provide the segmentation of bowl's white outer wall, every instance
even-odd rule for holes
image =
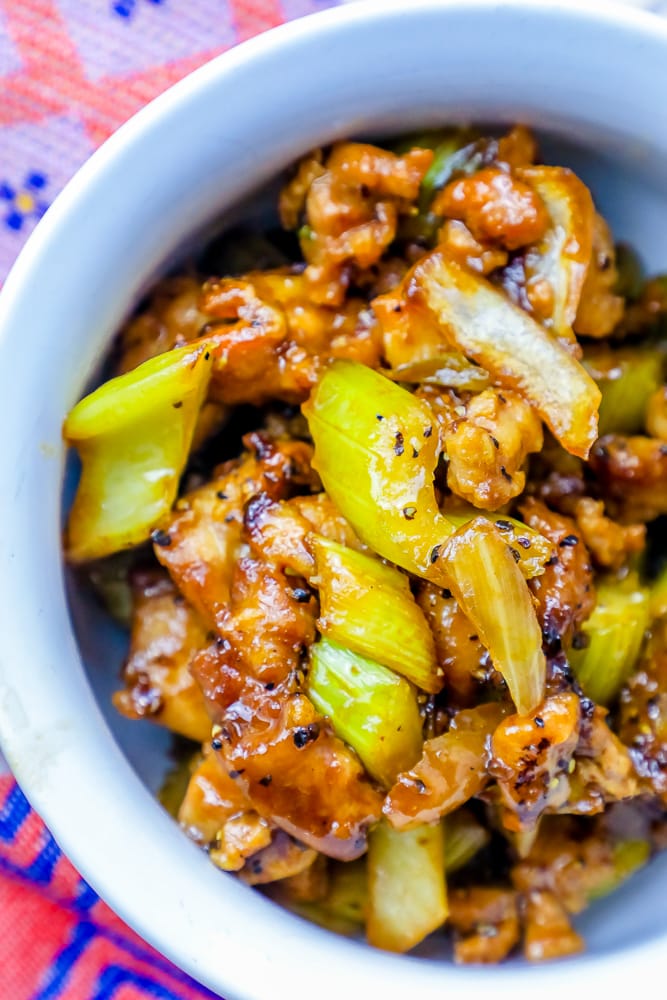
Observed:
[[[0,730],[3,748],[22,786],[69,856],[97,890],[134,928],[193,975],[233,1000],[285,1000],[300,996],[362,998],[379,991],[388,1000],[464,995],[469,1000],[496,998],[581,996],[602,984],[653,986],[667,969],[664,938],[657,937],[626,950],[545,968],[464,969],[377,953],[304,924],[233,881],[216,875],[151,798],[110,736],[88,687],[68,618],[60,557],[61,421],[95,367],[123,314],[169,255],[213,216],[310,145],[367,128],[467,117],[536,120],[619,151],[640,170],[660,174],[667,161],[667,29],[647,17],[604,4],[393,1],[335,10],[280,28],[221,57],[178,85],[123,127],[71,182],[30,239],[0,297],[0,418],[5,482],[0,498]]]

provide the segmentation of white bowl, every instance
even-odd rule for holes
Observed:
[[[133,927],[189,973],[233,1000],[281,1000],[312,992],[321,997],[363,997],[381,990],[386,1000],[415,996],[429,1000],[456,993],[467,998],[542,997],[582,996],[607,982],[621,989],[652,982],[666,972],[667,858],[659,859],[611,899],[591,910],[581,923],[590,945],[585,957],[546,967],[457,968],[432,958],[387,956],[308,925],[213,868],[154,801],[149,788],[164,763],[165,740],[156,728],[115,720],[107,704],[119,661],[116,638],[79,595],[73,602],[78,638],[70,622],[60,547],[61,497],[64,457],[60,433],[63,416],[83,391],[117,327],[153,278],[221,214],[309,147],[336,137],[411,129],[426,124],[469,119],[531,122],[556,138],[554,154],[583,172],[618,235],[635,243],[653,269],[667,268],[667,27],[645,15],[608,4],[412,0],[411,4],[387,1],[340,8],[281,28],[227,53],[170,90],[120,130],[71,182],[30,239],[0,297],[0,418],[6,484],[0,496],[0,734],[5,753],[27,795],[86,879]]]

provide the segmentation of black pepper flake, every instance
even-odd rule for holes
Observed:
[[[204,360],[207,361],[210,359],[210,352],[208,351],[207,350],[204,356]]]
[[[230,513],[230,514],[226,515],[224,519],[224,522],[228,524],[228,523],[232,523],[235,519],[235,515]]]
[[[497,397],[502,404],[506,404],[506,399],[502,394],[498,393]]]
[[[267,682],[264,687],[266,691],[273,691],[275,688],[275,682]]]
[[[233,769],[228,772],[229,777],[233,779],[237,779],[239,777],[243,774],[245,769]]]
[[[572,641],[572,645],[573,649],[578,650],[584,649],[588,647],[590,643],[590,637],[586,633],[582,632],[577,632],[573,637]]]
[[[395,442],[393,450],[396,456],[401,456],[404,452],[404,439],[403,435],[400,431],[395,434]]]
[[[512,482],[512,477],[507,471],[505,467],[506,466],[501,466],[500,470],[501,474],[506,481],[511,482]]]
[[[305,727],[300,727],[295,730],[293,736],[294,743],[297,749],[302,749],[310,742],[316,741],[320,733],[320,727],[318,723],[312,723]]]
[[[498,519],[500,520],[495,521],[495,526],[501,531],[510,531],[514,529],[512,523],[506,520]]]
[[[175,409],[179,409],[182,407],[183,403],[182,401],[177,401],[172,404],[173,408]]]
[[[552,566],[557,565],[559,561],[558,557],[555,553],[544,563],[545,567],[549,567]]]
[[[446,588],[445,588],[441,591],[441,595],[443,599],[447,600],[451,599],[453,595],[452,594],[450,590]]]
[[[161,529],[155,529],[151,535],[151,539],[154,544],[163,547],[169,547],[172,543],[171,536],[165,531]]]
[[[478,637],[479,638],[477,634],[473,634],[469,636],[469,641],[475,642],[478,641]]]
[[[429,427],[426,427],[423,433],[424,438],[430,438],[432,434],[433,430],[432,426],[427,426]]]
[[[559,543],[559,547],[572,547],[577,545],[579,540],[578,536],[574,534],[571,534],[564,537]]]
[[[540,728],[544,728],[544,721],[540,716],[536,716],[534,722],[535,720],[535,725]]]
[[[531,542],[529,538],[522,536],[516,538],[516,542],[524,549],[529,549],[531,546]]]
[[[520,563],[521,556],[518,550],[510,546],[509,550],[511,553],[516,563]]]
[[[393,308],[393,312],[395,313],[399,313],[403,310],[401,304],[396,304]]]
[[[211,741],[211,746],[214,751],[220,751],[223,746],[223,740],[219,737],[214,737]]]
[[[228,495],[222,490],[218,490],[216,493],[217,498],[221,500],[226,500],[228,499]]]
[[[430,563],[433,564],[437,561],[441,550],[442,545],[435,545],[431,551],[430,556]]]
[[[384,416],[380,414],[376,414],[376,418],[378,421],[382,421],[384,418]]]
[[[404,517],[408,520],[412,520],[416,516],[417,510],[417,506],[405,506],[402,512]]]
[[[268,787],[272,781],[272,774],[268,774],[259,779],[259,784],[264,787]]]
[[[412,457],[413,459],[418,457],[419,456],[419,452],[413,445],[412,452]]]
[[[493,445],[496,450],[500,449],[499,448],[499,443],[497,439],[497,438],[490,434],[490,438]]]
[[[310,591],[304,588],[297,587],[292,589],[291,596],[299,603],[306,603],[310,601],[311,596]]]

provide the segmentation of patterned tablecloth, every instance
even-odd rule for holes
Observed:
[[[335,5],[339,0],[0,0],[0,285],[25,240],[60,189],[97,146],[142,105],[199,65],[240,41],[287,20]],[[0,777],[0,1000],[189,1000],[212,996],[140,940],[97,897],[72,868],[9,774]],[[667,1],[630,0],[635,4],[667,15]]]

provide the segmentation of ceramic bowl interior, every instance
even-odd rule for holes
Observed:
[[[611,898],[592,907],[577,923],[588,941],[588,955],[544,970],[509,966],[492,972],[443,966],[436,936],[421,949],[422,959],[389,957],[307,925],[214,869],[152,800],[169,760],[170,737],[157,727],[122,720],[109,705],[124,651],[124,638],[73,578],[65,586],[59,546],[64,459],[60,436],[62,417],[98,372],[110,339],[153,281],[240,215],[269,212],[271,181],[306,149],[339,137],[388,135],[442,123],[523,121],[538,128],[546,161],[572,166],[590,186],[616,237],[638,247],[649,271],[667,270],[667,101],[667,31],[620,10],[566,3],[416,2],[408,9],[393,0],[321,15],[259,39],[206,67],[138,116],[88,164],[50,212],[13,272],[0,301],[0,416],[12,429],[4,458],[16,475],[0,502],[0,574],[6,593],[0,608],[0,731],[3,747],[22,784],[80,870],[126,919],[175,961],[227,996],[260,999],[294,996],[294,965],[303,960],[310,976],[325,967],[331,992],[360,996],[381,977],[388,1000],[411,991],[427,1000],[450,988],[464,988],[468,999],[485,996],[492,982],[495,996],[556,995],[570,982],[593,983],[600,967],[623,983],[638,959],[658,970],[667,917],[667,857],[659,858]]]

